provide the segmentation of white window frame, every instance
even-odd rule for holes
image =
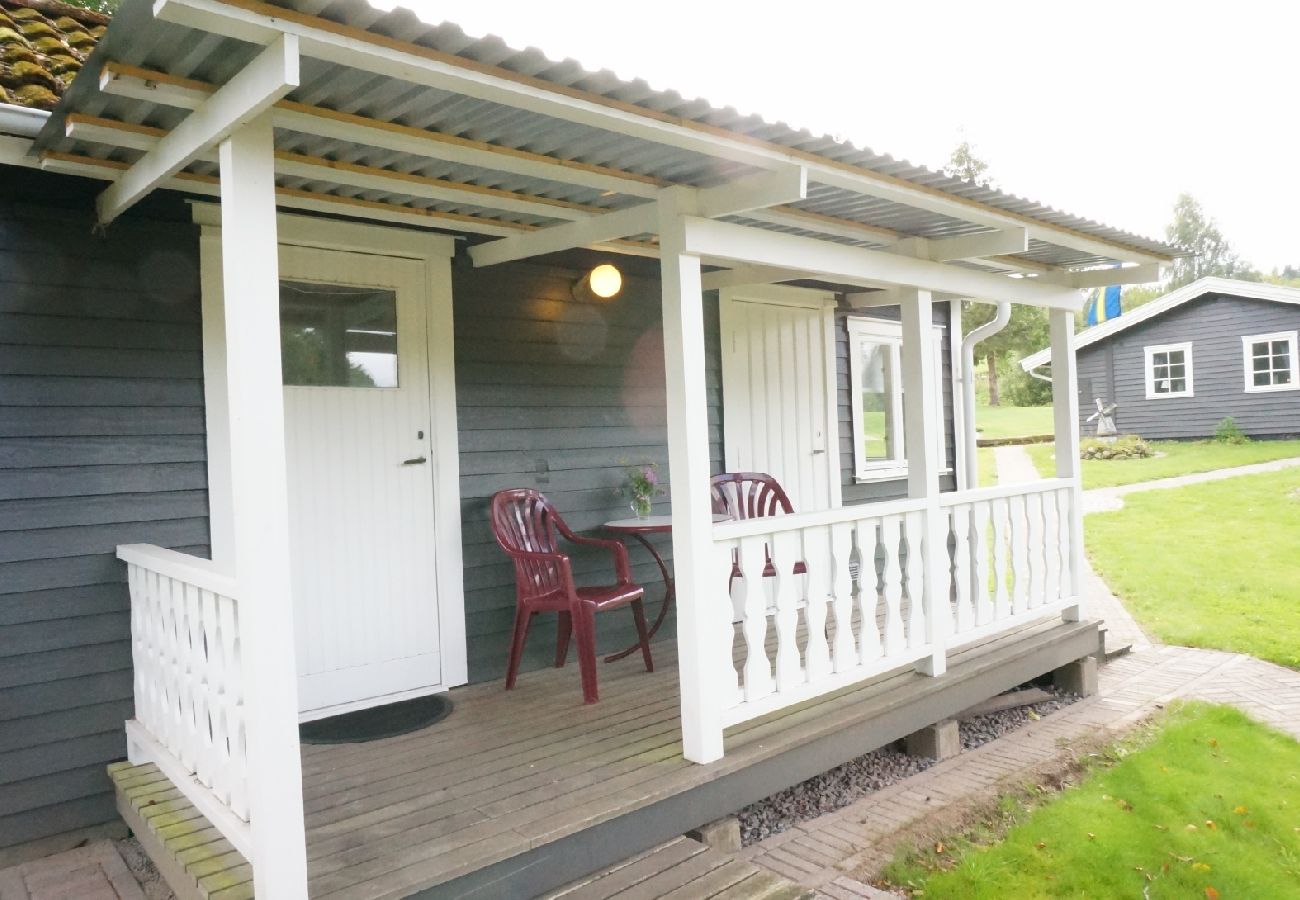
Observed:
[[[1164,399],[1187,398],[1194,396],[1193,366],[1193,341],[1176,343],[1144,346],[1145,389],[1147,399]],[[1184,358],[1186,390],[1179,392],[1156,393],[1155,388],[1155,381],[1153,367],[1153,358],[1156,353],[1183,351]]]
[[[861,483],[907,478],[908,468],[905,453],[901,354],[903,349],[902,324],[897,321],[864,316],[851,316],[846,319],[849,346],[850,408],[853,427],[854,479]],[[859,393],[863,372],[858,343],[864,340],[892,347],[887,357],[892,388],[890,400],[892,421],[897,424],[890,438],[891,459],[866,461],[863,454],[864,446],[862,437],[864,424]],[[943,366],[944,358],[942,341],[946,328],[941,325],[934,325],[932,346],[941,399],[944,381]],[[940,472],[951,472],[951,467],[947,466],[947,421],[941,409],[939,419],[941,426],[936,436],[939,446],[939,457],[944,463]]]
[[[1244,389],[1246,393],[1266,393],[1282,391],[1290,391],[1300,389],[1300,362],[1297,358],[1298,332],[1293,330],[1245,336],[1242,337],[1243,355],[1243,373]],[[1281,340],[1287,341],[1289,346],[1289,360],[1290,382],[1283,384],[1272,384],[1264,386],[1254,385],[1254,377],[1252,345],[1257,342],[1272,342]]]

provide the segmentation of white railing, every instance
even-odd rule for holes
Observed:
[[[235,582],[209,561],[149,545],[119,546],[117,556],[127,563],[130,593],[136,718],[126,724],[132,762],[154,762],[173,783],[251,863],[244,686],[241,662],[242,642]]]
[[[1072,565],[1075,521],[1075,485],[1070,479],[1051,480],[942,495],[940,504],[948,518],[947,529],[950,533],[953,625],[948,646],[968,643],[1025,622],[1055,614],[1078,603],[1076,580]]]
[[[722,725],[735,724],[922,660],[957,646],[1061,612],[1078,602],[1071,568],[1075,489],[1072,480],[1058,480],[943,495],[938,501],[913,500],[860,505],[818,512],[723,523],[713,527],[714,573],[720,591],[709,596],[731,597],[729,613],[715,617],[709,651],[732,661],[709,669],[721,673]],[[925,543],[929,516],[940,517],[935,534],[947,539],[935,561]]]
[[[925,521],[925,501],[904,501],[720,524],[714,528],[715,573],[723,580],[733,604],[731,625],[719,620],[719,641],[712,646],[736,660],[724,673],[722,721],[725,726],[770,712],[930,656],[934,651],[926,626],[929,610],[922,550]]]

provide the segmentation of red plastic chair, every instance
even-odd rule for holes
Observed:
[[[598,701],[594,616],[598,611],[631,605],[646,670],[654,670],[642,602],[643,588],[632,582],[626,548],[620,541],[586,538],[575,535],[545,496],[533,489],[509,489],[494,494],[491,504],[491,524],[495,540],[516,564],[517,605],[505,687],[514,688],[530,621],[537,613],[556,612],[559,617],[555,667],[564,667],[570,636],[576,633],[580,671],[585,703]],[[579,587],[574,584],[570,557],[560,551],[559,536],[574,544],[603,547],[611,551],[618,581],[613,586]]]
[[[714,476],[710,479],[713,513],[726,515],[732,519],[741,520],[793,513],[791,501],[777,480],[769,474],[753,472],[722,473]],[[765,548],[766,561],[762,577],[774,577],[776,573],[770,554],[770,548]],[[807,574],[805,561],[797,561],[793,567],[793,575]],[[738,559],[733,559],[732,581],[741,575]]]

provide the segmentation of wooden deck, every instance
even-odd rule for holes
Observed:
[[[445,720],[422,732],[372,743],[303,747],[303,767],[311,897],[335,900],[420,896],[495,898],[536,897],[672,840],[682,833],[943,718],[1005,689],[1096,651],[1097,623],[1042,623],[952,654],[947,675],[930,679],[906,669],[727,730],[725,759],[703,767],[681,757],[675,648],[665,641],[655,645],[657,672],[645,673],[637,657],[601,666],[601,703],[583,706],[576,665],[524,674],[512,693],[493,682],[452,691],[455,710]]]

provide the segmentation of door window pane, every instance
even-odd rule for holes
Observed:
[[[284,385],[389,388],[398,387],[396,293],[391,290],[285,281],[280,286],[281,344]]]

